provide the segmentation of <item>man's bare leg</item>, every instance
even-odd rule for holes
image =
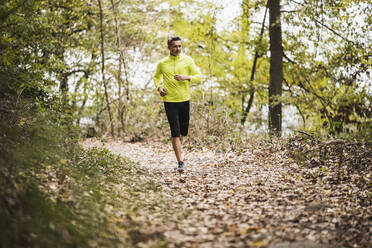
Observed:
[[[182,161],[181,146],[180,137],[172,137],[172,144],[175,154],[176,157],[178,162],[181,162]]]

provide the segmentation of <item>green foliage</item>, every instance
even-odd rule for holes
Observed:
[[[341,1],[339,5],[331,7],[343,10],[339,13],[326,10],[317,2],[311,2],[311,8],[300,4],[290,3],[285,8],[294,7],[298,12],[284,12],[285,25],[296,26],[296,29],[284,29],[285,64],[284,68],[285,84],[283,97],[276,99],[289,106],[295,106],[303,121],[300,128],[310,132],[337,135],[347,132],[354,137],[363,137],[362,133],[368,133],[371,116],[370,104],[371,98],[367,82],[363,82],[363,76],[369,75],[366,70],[368,62],[368,50],[363,42],[365,32],[356,33],[351,31],[356,26],[347,19],[355,18],[357,11],[356,6],[364,6],[363,1]],[[203,124],[206,115],[222,119],[216,122],[223,123],[227,112],[232,131],[239,128],[243,131],[265,130],[267,120],[265,116],[268,102],[269,64],[268,45],[269,39],[267,29],[260,35],[261,23],[252,17],[265,10],[265,1],[256,2],[246,1],[242,3],[242,15],[236,18],[228,30],[217,32],[217,14],[220,8],[212,4],[193,1],[170,1],[167,18],[171,21],[158,26],[158,36],[152,41],[157,48],[154,52],[168,53],[164,44],[169,35],[181,35],[184,41],[184,51],[193,57],[205,76],[201,85],[194,86],[193,102],[198,106],[203,106],[204,116],[195,118],[197,125],[208,133],[210,129]],[[135,89],[130,93],[134,99],[152,99],[148,101],[137,100],[126,103],[126,132],[131,137],[153,136],[157,133],[164,133],[163,125],[158,125],[147,107],[153,105],[153,91],[147,91],[143,94],[137,94]],[[253,94],[253,103],[247,117],[248,124],[241,126],[239,121]],[[258,56],[254,80],[251,80],[253,59],[256,52]],[[135,109],[141,109],[147,117],[143,123],[139,121]],[[220,115],[215,112],[217,104],[223,104]],[[328,52],[326,45],[333,45],[332,52]],[[345,37],[340,37],[339,30],[345,31]],[[364,30],[366,25],[362,24],[357,27]],[[317,15],[321,16],[323,21],[319,22]],[[194,14],[188,14],[191,8]],[[348,20],[348,25],[341,24]],[[135,136],[132,130],[137,129]],[[155,113],[160,110],[156,106]],[[147,58],[147,53],[142,54]],[[224,132],[230,132],[229,128]]]
[[[95,88],[89,79],[96,69],[94,48],[95,33],[91,31],[94,25],[95,17],[94,11],[86,1],[5,1],[0,8],[1,31],[0,47],[0,153],[0,247],[88,247],[99,241],[99,246],[113,247],[119,242],[130,248],[143,240],[135,236],[136,222],[120,222],[120,227],[115,226],[116,220],[105,209],[107,203],[119,205],[116,200],[120,198],[124,203],[120,209],[123,213],[130,209],[130,201],[140,209],[142,200],[136,195],[132,195],[132,189],[138,192],[143,190],[157,192],[158,186],[144,177],[141,173],[131,167],[129,162],[112,155],[105,150],[86,151],[78,146],[79,130],[75,125],[84,109],[84,102],[88,102],[88,92]],[[70,96],[70,76],[78,74],[74,91]],[[120,183],[121,191],[111,189]],[[90,62],[83,59],[87,54],[91,56]],[[120,238],[116,236],[119,230],[123,230]],[[122,194],[126,191],[131,197]],[[161,201],[161,197],[153,196]]]
[[[259,129],[266,125],[267,91],[269,76],[268,32],[266,27],[261,37],[260,32],[262,21],[256,19],[257,13],[265,11],[265,1],[242,1],[242,15],[237,17],[226,30],[217,31],[219,7],[210,2],[190,1],[168,1],[169,5],[156,0],[143,2],[135,0],[119,1],[112,9],[112,1],[102,1],[104,14],[106,66],[109,99],[114,113],[113,122],[120,136],[138,137],[151,136],[158,131],[152,129],[163,125],[151,120],[158,110],[152,111],[148,100],[137,100],[138,98],[155,99],[152,90],[138,95],[137,80],[150,81],[151,71],[137,72],[167,53],[165,41],[169,35],[175,34],[183,36],[185,52],[193,57],[205,76],[205,80],[195,90],[208,91],[209,99],[197,96],[194,100],[202,105],[221,100],[232,121],[231,125],[246,130],[247,126]],[[364,1],[339,1],[335,3],[322,3],[311,0],[308,5],[287,1],[282,8],[297,10],[292,12],[283,12],[284,24],[289,27],[283,29],[283,43],[285,54],[284,76],[285,80],[284,95],[278,100],[287,105],[296,107],[303,120],[302,128],[307,131],[339,135],[346,132],[362,137],[359,133],[368,133],[371,116],[371,100],[370,85],[367,81],[370,50],[366,44],[370,18],[366,15],[368,7]],[[109,123],[102,82],[98,81],[100,54],[98,50],[99,22],[97,4],[83,1],[26,2],[18,1],[6,1],[1,10],[1,18],[5,22],[0,28],[2,33],[1,44],[1,70],[0,79],[9,85],[0,91],[5,95],[6,90],[18,95],[36,97],[45,105],[44,92],[53,93],[51,98],[50,107],[59,108],[66,122],[79,124],[83,118],[91,120],[91,125],[95,125],[100,134],[104,134]],[[240,122],[252,95],[253,103],[248,113],[246,126],[241,126]],[[138,109],[142,109],[151,125],[138,122]],[[256,52],[258,56],[254,79],[251,80],[253,62]],[[357,16],[364,17],[359,23],[354,21]],[[114,9],[126,9],[115,13]],[[116,21],[121,29],[117,31]]]
[[[152,206],[144,204],[143,196],[150,198],[153,191],[154,202],[162,206],[168,202],[157,194],[159,186],[145,177],[143,172],[133,167],[130,162],[120,157],[113,155],[105,149],[96,149],[86,150],[80,147],[77,143],[78,132],[72,132],[74,127],[65,125],[57,118],[58,112],[46,109],[42,111],[35,107],[25,114],[22,110],[27,106],[24,99],[18,112],[0,116],[0,139],[0,187],[1,191],[0,204],[0,216],[2,220],[0,227],[0,243],[2,247],[89,247],[96,243],[100,246],[112,247],[120,243],[130,248],[147,239],[146,235],[138,237],[137,229],[141,224],[133,220],[122,219],[118,220],[118,213],[128,213],[129,218],[137,215],[138,209],[146,209],[150,210]],[[165,242],[164,237],[157,237],[160,243]]]
[[[341,1],[332,4],[326,3],[319,3],[315,1],[308,5],[298,5],[294,7],[300,10],[299,14],[290,13],[284,17],[289,24],[300,26],[302,28],[294,32],[286,32],[288,38],[284,40],[287,64],[285,66],[285,79],[288,90],[284,101],[297,107],[303,118],[305,129],[317,132],[327,132],[335,136],[345,132],[357,134],[369,129],[371,117],[371,99],[370,84],[367,79],[370,74],[368,69],[370,49],[365,43],[368,38],[363,30],[370,24],[370,20],[361,18],[368,16],[363,14],[366,7],[365,1]],[[359,25],[355,22],[359,17]]]

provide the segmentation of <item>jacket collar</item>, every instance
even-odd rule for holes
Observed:
[[[170,54],[169,57],[169,59],[173,60],[177,60],[183,55],[181,54],[177,56],[174,56]]]

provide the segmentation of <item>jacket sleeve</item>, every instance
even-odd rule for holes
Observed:
[[[161,80],[162,76],[161,69],[161,64],[160,61],[157,65],[156,72],[153,79],[156,89],[158,89],[161,85]]]
[[[199,68],[198,68],[193,60],[192,59],[192,63],[190,65],[190,70],[191,76],[190,74],[191,80],[190,78],[190,83],[197,83],[201,81],[202,77],[202,75]]]

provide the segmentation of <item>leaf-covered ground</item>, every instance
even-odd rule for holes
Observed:
[[[141,223],[131,236],[132,240],[137,234],[138,238],[134,245],[141,247],[272,247],[283,242],[306,241],[310,248],[316,243],[325,244],[318,247],[371,247],[372,242],[371,165],[360,170],[348,170],[340,180],[340,170],[333,170],[326,166],[304,166],[303,162],[297,161],[296,156],[290,156],[287,147],[279,141],[266,145],[255,143],[247,144],[239,149],[218,153],[208,149],[193,148],[189,145],[185,145],[185,159],[187,166],[186,173],[180,175],[174,171],[176,164],[174,155],[170,145],[158,142],[144,143],[126,143],[117,141],[103,142],[96,140],[85,140],[84,147],[104,147],[115,153],[131,159],[145,176],[154,180],[162,193],[165,202],[159,207],[159,199],[155,199],[152,191],[136,188],[143,202],[132,203],[141,211],[136,211],[134,223]],[[120,206],[119,198],[115,205]]]

